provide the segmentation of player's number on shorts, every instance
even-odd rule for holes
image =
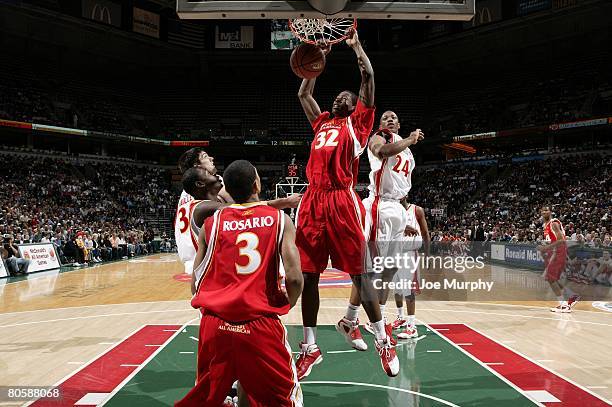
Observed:
[[[179,228],[181,234],[182,233],[186,232],[189,226],[189,221],[187,217],[186,216],[187,212],[185,208],[181,207],[178,212],[177,217],[177,221],[182,223],[181,224],[180,229]]]
[[[403,160],[401,155],[397,155],[396,157],[397,161],[396,165],[393,167],[393,171],[397,173],[404,173],[404,174],[407,178],[409,174],[409,160]]]
[[[334,147],[338,145],[337,139],[339,132],[337,129],[331,129],[324,131],[318,133],[316,139],[315,149],[319,149],[323,147]]]
[[[239,257],[246,256],[249,260],[246,266],[242,266],[236,263],[235,264],[237,274],[246,275],[254,273],[261,265],[261,255],[257,249],[259,242],[257,235],[251,232],[246,232],[238,234],[236,241],[236,245],[245,240],[246,245],[239,248]]]

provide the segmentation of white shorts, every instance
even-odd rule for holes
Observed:
[[[392,281],[396,284],[395,289],[395,293],[404,297],[410,296],[413,292],[416,293],[420,292],[418,285],[418,276],[419,262],[421,261],[421,257],[417,251],[407,251],[410,261],[402,261],[401,266],[395,274]]]
[[[391,257],[400,252],[402,245],[397,243],[405,241],[405,237],[404,233],[406,225],[408,219],[406,210],[400,202],[377,197],[370,196],[362,201],[366,210],[365,226],[366,237],[369,242],[377,242],[374,246],[370,245],[370,249],[375,248],[377,252],[373,255],[384,257]]]
[[[192,260],[184,262],[185,272],[186,274],[191,275],[193,274],[193,270],[194,260]]]

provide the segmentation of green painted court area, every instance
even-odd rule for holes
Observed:
[[[425,326],[418,326],[419,340],[399,342],[397,350],[401,365],[401,374],[394,378],[388,378],[382,370],[378,356],[373,347],[373,337],[366,333],[366,341],[371,348],[365,352],[352,351],[332,326],[320,326],[318,330],[318,343],[324,353],[324,361],[314,368],[310,376],[302,384],[305,405],[321,407],[334,406],[366,406],[373,407],[396,406],[506,406],[533,406],[534,403],[487,369]],[[197,347],[198,326],[189,326],[181,332],[112,396],[105,406],[119,407],[154,406],[168,406],[185,395],[194,383]],[[295,350],[302,336],[302,326],[287,326],[290,342]]]

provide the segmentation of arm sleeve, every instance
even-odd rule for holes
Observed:
[[[356,108],[350,116],[351,123],[354,133],[362,148],[366,146],[368,140],[372,130],[374,122],[375,111],[375,107],[366,107],[359,99],[356,106]]]

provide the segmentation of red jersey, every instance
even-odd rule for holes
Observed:
[[[552,230],[552,224],[557,222],[559,226],[561,231],[562,236],[562,240],[565,240],[565,235],[563,226],[559,220],[555,218],[553,218],[547,222],[544,226],[544,230],[543,232],[545,241],[549,242],[553,242],[557,241],[557,237],[555,235]]]
[[[288,300],[281,288],[280,248],[284,226],[284,212],[262,203],[234,205],[218,210],[212,217],[207,218],[204,224],[204,233],[206,233],[207,251],[202,263],[195,269],[197,291],[191,302],[193,308],[203,308],[204,312],[215,315],[228,322],[241,322],[253,320],[263,316],[274,316],[286,314],[290,308]]]
[[[323,112],[312,124],[315,136],[311,146],[310,155],[306,170],[307,178],[311,187],[323,189],[338,189],[349,188],[355,184],[358,170],[358,158],[365,149],[374,121],[375,107],[368,108],[359,100],[355,109],[350,116],[343,118],[331,118],[329,112]]]

